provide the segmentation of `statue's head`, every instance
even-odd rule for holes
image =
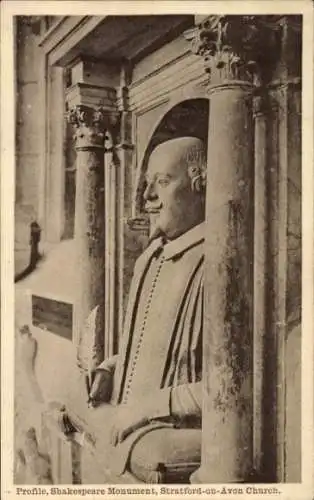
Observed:
[[[150,214],[151,234],[163,233],[170,239],[177,237],[203,221],[205,213],[205,193],[207,162],[204,143],[200,139],[193,137],[182,137],[165,142],[156,147],[149,158],[146,176],[146,188],[144,193],[145,209]]]

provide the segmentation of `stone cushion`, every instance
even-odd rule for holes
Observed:
[[[148,433],[137,442],[132,451],[128,467],[129,471],[141,481],[148,483],[189,483],[189,476],[199,467],[201,459],[201,429],[178,429],[166,428],[152,431]]]

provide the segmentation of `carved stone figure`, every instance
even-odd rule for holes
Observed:
[[[18,362],[23,374],[23,387],[28,396],[28,405],[24,408],[19,405],[18,410],[19,416],[17,420],[17,430],[15,438],[16,451],[17,451],[15,463],[15,480],[17,484],[52,484],[51,469],[51,464],[48,456],[44,453],[39,444],[37,435],[40,434],[41,420],[40,418],[41,412],[44,408],[44,398],[34,370],[35,363],[38,345],[28,326],[25,325],[19,328],[17,339],[17,346]]]
[[[136,263],[131,287],[123,337],[119,354],[103,362],[96,370],[89,400],[95,407],[104,401],[115,407],[110,410],[112,421],[105,427],[110,428],[110,440],[116,451],[112,459],[116,473],[123,473],[127,465],[140,479],[147,480],[146,474],[132,468],[132,458],[142,450],[141,458],[152,450],[147,441],[159,442],[160,453],[167,462],[200,458],[200,434],[201,420],[203,296],[203,226],[205,207],[205,177],[207,165],[204,145],[201,140],[193,137],[183,137],[168,141],[156,147],[149,160],[146,174],[145,207],[150,216],[151,228],[151,242]],[[145,448],[140,446],[146,441]]]

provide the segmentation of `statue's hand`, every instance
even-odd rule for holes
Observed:
[[[111,433],[111,444],[115,446],[120,443],[130,434],[134,431],[145,425],[149,423],[149,418],[146,413],[147,413],[141,404],[133,405],[125,405],[123,404],[116,407],[114,418],[114,422],[112,426]]]
[[[112,393],[113,375],[111,372],[103,369],[97,369],[95,373],[94,378],[91,389],[89,395],[89,402],[91,406],[95,407],[102,403],[106,403],[109,402]]]

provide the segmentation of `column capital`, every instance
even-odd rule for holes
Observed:
[[[67,119],[70,124],[73,125],[76,131],[75,133],[76,145],[78,149],[99,148],[104,148],[105,135],[107,130],[115,126],[118,119],[118,114],[101,107],[94,108],[81,104],[72,107],[67,113]]]
[[[185,38],[191,42],[191,50],[204,58],[205,70],[209,75],[211,86],[234,82],[250,85],[258,85],[269,77],[266,73],[270,71],[278,54],[281,27],[279,23],[274,21],[272,16],[250,16],[212,15],[202,21],[194,28],[185,32]]]

